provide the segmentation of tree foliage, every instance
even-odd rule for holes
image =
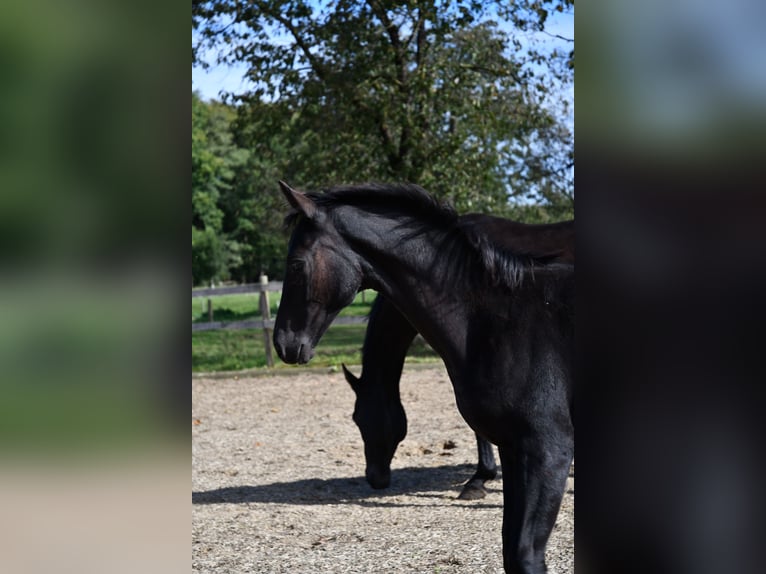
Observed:
[[[287,149],[278,130],[269,136],[276,117],[274,108],[261,117],[253,107],[248,115],[230,105],[216,101],[205,102],[193,91],[192,97],[192,267],[194,284],[202,284],[229,279],[244,282],[256,282],[261,272],[276,278],[281,276],[284,265],[284,238],[280,215],[284,206],[276,182],[282,177]]]
[[[196,93],[192,93],[192,264],[193,283],[198,284],[227,278],[229,268],[238,265],[239,244],[224,231],[224,212],[221,206],[222,197],[230,192],[236,171],[246,160],[247,152],[234,146],[229,128],[234,114],[230,108],[220,103],[209,103],[202,101]]]
[[[572,9],[571,0],[497,2],[346,0],[311,2],[304,0],[215,0],[192,3],[196,42],[192,58],[199,64],[201,49],[216,51],[220,64],[246,63],[253,89],[237,96],[239,122],[248,136],[247,146],[257,158],[272,156],[273,162],[260,161],[260,173],[282,169],[279,175],[304,188],[367,180],[416,182],[451,202],[460,210],[507,212],[514,203],[542,205],[565,216],[572,208],[571,155],[572,135],[551,110],[550,99],[556,97],[555,86],[571,80],[573,54],[544,54],[524,39],[526,31],[543,29],[551,11]]]

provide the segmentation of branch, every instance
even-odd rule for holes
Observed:
[[[270,3],[255,0],[254,4],[266,14],[273,18],[285,27],[292,36],[296,44],[301,50],[308,61],[311,67],[320,79],[324,81],[326,78],[326,69],[322,63],[311,53],[310,48],[303,40],[297,29],[293,24],[291,20],[278,11],[276,12],[270,9],[271,7]]]
[[[399,31],[389,17],[386,11],[377,0],[366,0],[373,12],[381,21],[385,28],[394,51],[398,79],[403,90],[406,90],[406,69]]]
[[[417,41],[416,60],[417,68],[420,69],[425,50],[426,42],[425,17],[421,8],[418,13],[418,19],[413,35],[417,30]]]
[[[560,39],[567,42],[574,42],[574,39],[568,38],[558,34],[548,32],[544,30],[540,31],[548,36],[555,38]]]

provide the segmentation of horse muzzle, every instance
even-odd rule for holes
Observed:
[[[382,467],[367,465],[365,474],[367,481],[373,489],[384,489],[390,486],[391,472],[390,468],[380,468]]]
[[[311,340],[306,336],[294,333],[288,333],[284,331],[275,331],[273,339],[276,350],[279,357],[282,361],[288,364],[306,364],[313,358],[314,350]]]

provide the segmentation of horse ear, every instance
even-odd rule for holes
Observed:
[[[358,386],[360,381],[353,373],[352,374],[343,362],[342,367],[346,379],[354,391],[358,390]]]
[[[304,194],[291,188],[288,184],[281,180],[278,181],[281,190],[292,207],[308,218],[313,219],[317,212],[317,207],[314,201]]]

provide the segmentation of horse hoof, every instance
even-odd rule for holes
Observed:
[[[481,499],[486,497],[487,492],[483,485],[476,485],[471,483],[467,483],[460,494],[457,498],[460,500],[476,500]]]

